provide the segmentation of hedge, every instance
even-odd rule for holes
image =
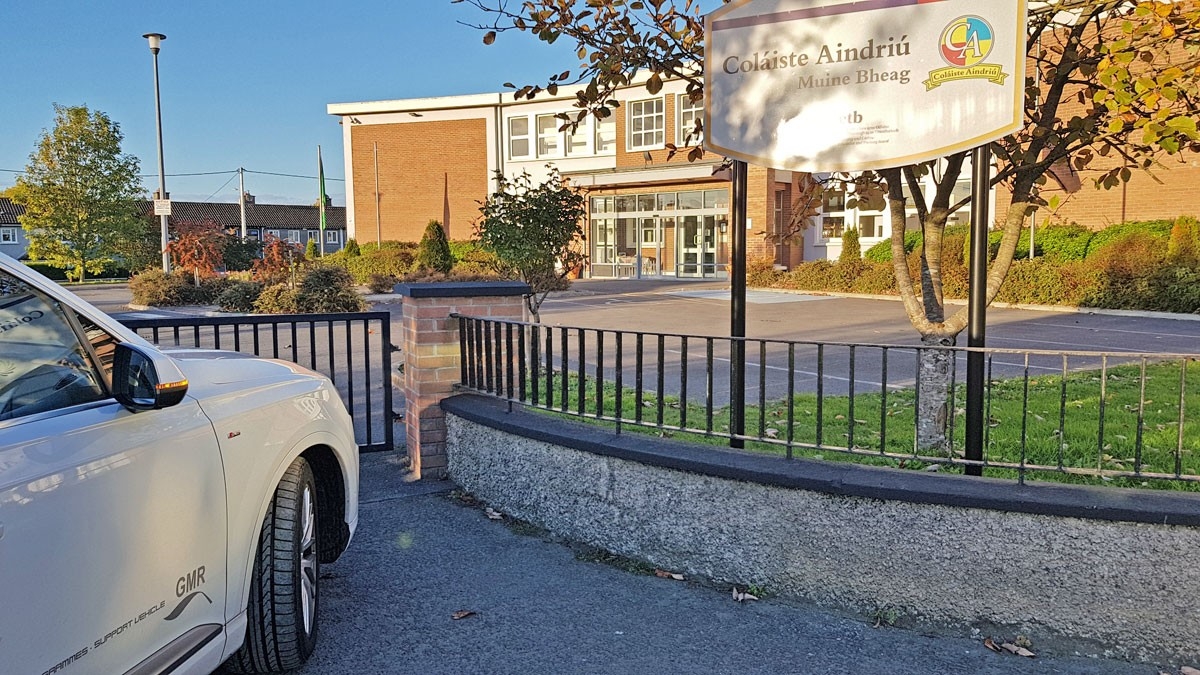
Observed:
[[[1034,235],[1037,257],[1027,260],[1028,248],[1020,249],[996,300],[1020,304],[1060,305],[1189,313],[1200,313],[1200,263],[1178,252],[1188,243],[1179,241],[1180,237],[1200,237],[1200,230],[1190,218],[1176,221],[1152,221],[1128,223],[1094,233],[1077,226],[1046,228]],[[747,269],[747,284],[757,287],[869,294],[897,294],[888,241],[873,246],[860,262],[819,260],[797,265],[789,272],[776,272],[770,259],[751,261]],[[965,226],[953,226],[946,229],[943,242],[945,253],[942,271],[944,297],[964,299],[968,291],[968,275],[963,252],[968,239]],[[906,262],[914,280],[919,279],[921,237],[919,232],[906,233],[906,249],[914,241]],[[998,245],[997,232],[989,236],[993,256]]]

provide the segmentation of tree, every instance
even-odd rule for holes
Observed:
[[[1029,9],[1025,125],[1021,130],[990,145],[998,164],[990,185],[1004,185],[1012,199],[997,219],[1004,235],[989,274],[985,296],[991,303],[1009,271],[1024,220],[1035,206],[1054,204],[1042,193],[1058,172],[1100,167],[1095,187],[1110,189],[1128,181],[1134,172],[1160,170],[1166,158],[1200,150],[1196,120],[1200,89],[1197,49],[1200,44],[1200,11],[1194,1],[1169,3],[1132,0],[1050,0]],[[577,76],[568,71],[552,75],[546,85],[515,86],[517,98],[533,98],[544,91],[554,94],[561,85],[580,83],[575,112],[561,116],[567,124],[611,115],[619,88],[628,86],[639,72],[648,74],[645,87],[653,95],[669,77],[685,81],[687,91],[695,99],[703,98],[703,24],[696,2],[597,0],[580,3],[543,0],[509,3],[504,0],[452,0],[470,4],[492,15],[492,23],[478,24],[488,45],[506,31],[527,32],[548,43],[564,38],[574,41],[581,63]],[[937,161],[940,176],[931,195],[924,192],[918,179],[929,174],[934,162],[854,175],[834,175],[828,182],[857,184],[860,199],[879,206],[886,200],[891,210],[894,275],[909,319],[926,346],[951,346],[967,324],[966,309],[947,317],[942,292],[942,238],[948,217],[969,203],[969,198],[952,203],[953,188],[964,168],[966,153]],[[919,445],[948,452],[950,358],[946,352],[925,350],[920,368]],[[904,253],[906,207],[910,197],[924,235],[918,278],[911,276]],[[687,155],[694,160],[704,153],[695,147]]]
[[[173,223],[172,240],[168,243],[167,250],[171,257],[173,268],[192,273],[195,287],[199,287],[202,279],[216,277],[217,269],[224,264],[223,252],[228,239],[219,224],[210,219],[199,221],[184,220]]]
[[[319,255],[318,245],[315,238],[310,238],[305,247],[305,257],[309,260],[315,260]]]
[[[303,254],[297,246],[272,235],[268,234],[263,245],[261,258],[255,260],[252,267],[252,273],[253,279],[266,285],[289,284],[294,285],[296,268],[303,259]]]
[[[123,136],[118,125],[102,112],[89,110],[86,106],[55,106],[55,125],[52,131],[43,131],[23,175],[18,178],[17,203],[26,209],[20,220],[30,241],[29,254],[56,267],[73,269],[73,276],[81,280],[88,274],[98,274],[117,254],[120,242],[142,236],[135,200],[142,192],[138,175],[139,164],[136,158],[121,151]]]
[[[514,273],[529,285],[531,291],[526,297],[526,305],[535,321],[540,321],[539,308],[549,292],[569,287],[568,273],[584,263],[586,256],[580,249],[584,236],[581,222],[585,212],[584,197],[562,179],[557,169],[551,169],[548,177],[543,183],[535,185],[531,176],[525,170],[513,180],[507,179],[502,172],[496,172],[497,189],[481,207],[481,218],[477,226],[477,235],[482,247],[496,255],[500,265]]]
[[[430,220],[419,243],[416,261],[418,268],[448,274],[452,269],[454,261],[444,229],[438,220]]]

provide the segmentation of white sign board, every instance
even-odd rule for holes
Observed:
[[[166,199],[154,199],[154,216],[171,216],[172,212],[171,201]]]
[[[705,95],[705,148],[759,166],[810,172],[854,171],[898,166],[934,159],[991,142],[1023,126],[1026,26],[1026,0],[735,0],[706,17]]]

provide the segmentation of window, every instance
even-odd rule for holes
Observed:
[[[335,230],[327,230],[325,233],[325,243],[335,244],[339,243],[339,232]]]
[[[683,94],[678,97],[677,108],[677,144],[695,146],[700,144],[703,139],[703,131],[697,133],[695,129],[697,122],[703,123],[703,101],[693,101],[688,94]]]
[[[65,310],[56,302],[9,275],[0,272],[0,354],[4,355],[0,360],[0,420],[55,410],[107,398],[100,374],[79,339]]]
[[[692,191],[690,192],[682,192],[678,193],[678,209],[699,209],[704,208],[704,193],[700,191]]]
[[[586,154],[588,149],[587,147],[588,135],[585,124],[581,122],[574,132],[567,131],[565,145],[567,155],[574,156]]]
[[[845,218],[842,216],[824,216],[822,219],[822,234],[825,239],[837,239],[842,237],[845,225]]]
[[[786,230],[789,218],[789,195],[790,191],[785,189],[775,191],[774,196],[774,208],[773,212],[774,220],[774,230],[775,234],[780,235]]]
[[[266,232],[268,237],[280,238],[280,230],[276,229],[268,229]]]
[[[846,192],[843,190],[829,190],[824,193],[822,197],[822,210],[826,212],[837,211],[844,211],[846,202]]]
[[[865,238],[879,238],[883,236],[881,215],[859,215],[858,221],[860,237]]]
[[[530,153],[530,138],[529,119],[526,117],[514,117],[509,119],[509,152],[511,158],[529,157]]]
[[[595,131],[595,142],[594,147],[597,154],[615,152],[615,137],[616,133],[615,124],[615,120],[610,116],[605,118],[596,120]]]
[[[538,157],[560,156],[561,133],[558,129],[560,121],[553,115],[541,115],[536,118],[537,130]]]
[[[647,149],[661,147],[664,142],[664,131],[665,121],[663,100],[659,98],[630,102],[629,107],[629,150]]]
[[[301,232],[298,230],[288,230],[286,234],[286,238],[289,243],[298,244],[300,243],[300,238]]]
[[[8,244],[17,243],[17,228],[5,227],[0,229],[0,244]]]
[[[306,230],[306,241],[310,240],[314,240],[318,239],[319,235],[319,230]]]

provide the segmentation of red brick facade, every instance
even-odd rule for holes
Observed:
[[[360,243],[375,242],[376,234],[374,143],[378,143],[379,187],[379,222],[383,240],[419,241],[430,219],[449,224],[448,235],[453,239],[470,239],[481,201],[490,193],[486,143],[486,122],[482,118],[450,121],[410,122],[396,124],[352,125],[350,131],[350,152],[352,159],[355,236]]]

